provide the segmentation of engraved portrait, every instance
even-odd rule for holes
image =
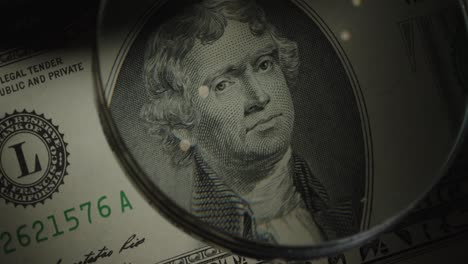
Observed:
[[[134,59],[140,67],[123,67],[118,80],[111,105],[117,120],[133,120],[130,124],[121,126],[123,138],[148,173],[155,176],[154,181],[171,198],[196,217],[216,229],[242,238],[269,243],[293,245],[309,245],[358,233],[363,208],[365,160],[360,120],[352,89],[344,69],[327,39],[314,24],[315,33],[306,36],[301,32],[290,34],[299,18],[282,15],[282,5],[298,13],[302,12],[287,1],[215,0],[192,1],[174,14],[156,18],[146,24],[136,45]],[[302,13],[302,23],[312,22]],[[138,81],[138,85],[131,84],[130,80]]]

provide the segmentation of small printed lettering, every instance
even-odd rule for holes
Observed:
[[[84,69],[81,62],[79,63],[64,67],[54,71],[48,73],[49,80],[51,80],[55,79],[81,71],[85,70]]]
[[[14,81],[23,77],[25,77],[27,76],[23,70],[16,70],[18,71],[8,73],[3,75],[0,75],[0,82],[1,84],[5,84],[11,81]]]
[[[38,87],[45,84],[49,81],[56,80],[63,77],[69,76],[78,72],[84,71],[84,67],[82,62],[66,65],[61,57],[51,59],[10,72],[0,74],[0,97],[6,96],[28,89],[26,88]]]
[[[63,64],[63,62],[62,58],[58,57],[60,58],[55,58],[48,61],[47,61],[27,67],[27,69],[31,75],[32,74],[42,72],[42,71],[57,67],[58,66]]]

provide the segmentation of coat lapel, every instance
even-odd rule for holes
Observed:
[[[249,239],[255,239],[254,226],[256,224],[252,220],[252,214],[247,202],[240,197],[225,184],[208,166],[197,154],[195,157],[196,164],[195,169],[195,174],[194,189],[192,197],[192,213],[202,220],[223,231]]]
[[[321,228],[326,240],[330,240],[339,238],[350,235],[358,231],[356,223],[356,219],[353,212],[353,206],[351,199],[338,202],[331,201],[324,186],[310,171],[309,167],[306,162],[296,155],[293,154],[295,168],[294,183],[296,187],[312,216],[319,227]]]
[[[195,176],[192,198],[192,213],[200,219],[222,231],[252,240],[262,239],[256,234],[255,221],[248,203],[228,187],[209,167],[198,155],[196,155],[194,172]],[[317,225],[321,230],[326,240],[336,239],[357,232],[354,214],[352,204],[349,200],[337,203],[332,203],[325,188],[317,178],[311,173],[307,163],[293,153],[294,171],[293,183]]]

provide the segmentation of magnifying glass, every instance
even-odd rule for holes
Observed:
[[[296,0],[292,1],[209,0],[193,1],[116,0],[103,3],[100,14],[97,41],[97,68],[99,107],[108,140],[127,173],[154,207],[176,225],[204,241],[241,255],[265,259],[304,260],[331,255],[361,244],[394,224],[420,201],[448,168],[465,131],[468,65],[466,25],[464,19],[465,2],[458,1],[357,1]]]

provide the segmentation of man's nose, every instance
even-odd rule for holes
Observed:
[[[245,115],[249,115],[249,114],[263,110],[270,101],[270,95],[267,93],[263,83],[262,85],[255,76],[254,73],[246,73],[243,79],[245,90],[247,101],[246,99],[245,106]]]

